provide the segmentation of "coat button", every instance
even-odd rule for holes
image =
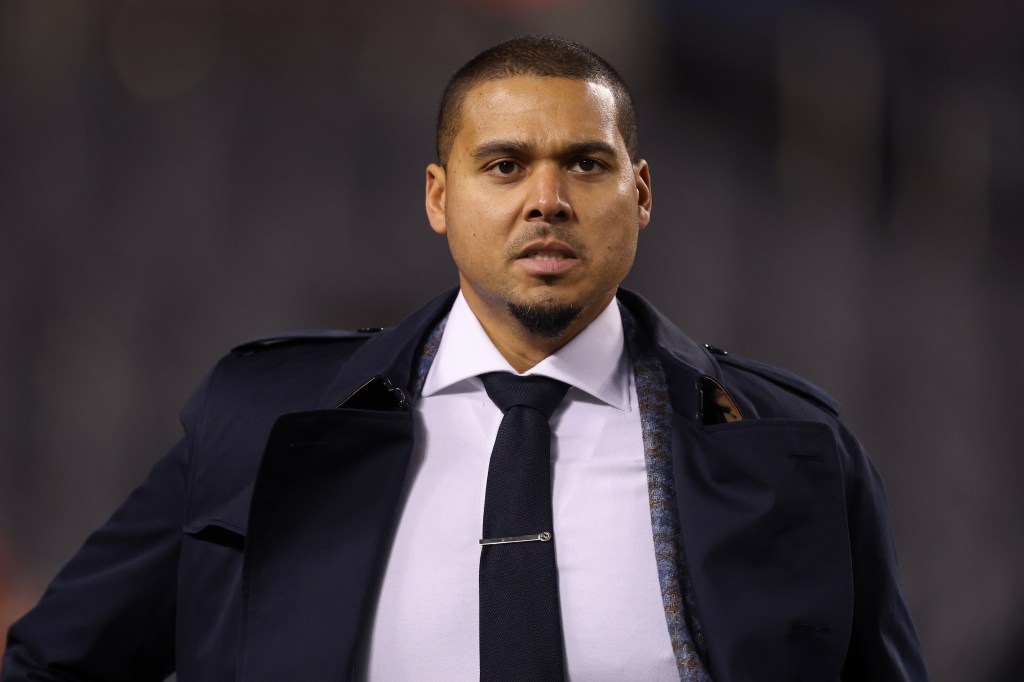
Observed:
[[[728,355],[728,352],[726,350],[713,346],[709,344],[704,344],[704,347],[711,353],[717,355]]]

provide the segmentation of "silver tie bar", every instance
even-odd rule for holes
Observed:
[[[516,543],[536,541],[547,542],[553,538],[551,532],[541,532],[541,533],[518,536],[483,539],[478,540],[481,545],[492,545]]]

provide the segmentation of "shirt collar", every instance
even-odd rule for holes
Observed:
[[[617,409],[630,412],[629,364],[625,347],[621,316],[615,298],[594,321],[563,347],[527,371],[523,375],[539,374],[562,381]],[[450,311],[439,347],[422,389],[422,396],[430,396],[465,381],[480,383],[476,377],[486,372],[503,371],[515,373],[514,369],[494,346],[460,291]]]

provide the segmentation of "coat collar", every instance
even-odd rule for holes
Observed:
[[[632,313],[640,326],[647,334],[657,354],[662,361],[675,366],[678,372],[696,377],[703,375],[709,375],[719,379],[720,373],[718,365],[706,348],[691,339],[640,295],[625,288],[620,288],[616,296]]]
[[[400,387],[408,400],[412,382],[414,366],[418,363],[420,350],[431,331],[446,317],[459,290],[452,288],[438,295],[395,327],[382,330],[369,339],[338,370],[319,402],[321,409],[333,409],[341,404],[374,376],[385,377],[394,387]]]
[[[401,387],[407,397],[411,394],[413,370],[419,359],[419,352],[429,334],[448,313],[458,292],[456,287],[441,293],[396,326],[382,331],[372,337],[339,369],[318,404],[323,409],[331,409],[341,404],[371,378],[377,375],[387,378],[393,386]],[[697,381],[702,375],[721,379],[721,370],[711,354],[702,346],[691,339],[640,295],[625,288],[619,288],[617,298],[635,317],[640,328],[647,335],[657,357],[664,364],[673,405],[677,412],[697,419],[698,409]]]
[[[664,371],[670,400],[674,412],[699,427],[701,420],[701,393],[700,384],[702,377],[710,376],[720,381],[721,371],[717,363],[707,349],[692,340],[641,296],[629,290],[620,288],[617,295],[618,299],[633,315],[641,332],[646,335],[654,354],[661,363]]]

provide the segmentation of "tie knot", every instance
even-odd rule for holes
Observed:
[[[504,414],[513,406],[523,406],[539,411],[548,419],[559,405],[570,386],[563,382],[547,377],[537,375],[521,376],[506,372],[493,372],[480,375],[487,394]]]

